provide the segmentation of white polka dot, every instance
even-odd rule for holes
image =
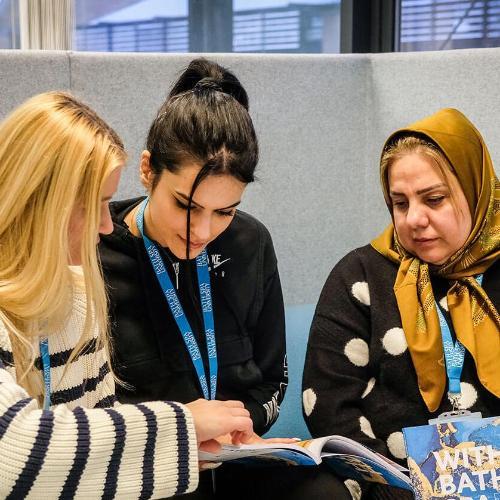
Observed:
[[[359,419],[360,427],[361,431],[366,435],[371,438],[376,439],[372,429],[371,424],[367,418],[363,416],[362,415]]]
[[[356,366],[362,367],[367,365],[369,360],[369,349],[367,343],[363,340],[359,338],[354,338],[347,343],[344,349],[344,352],[348,359]]]
[[[447,296],[444,296],[439,302],[440,305],[444,310],[448,311],[449,309],[448,307]]]
[[[396,356],[404,353],[408,346],[404,332],[402,328],[396,327],[388,330],[383,337],[382,341],[384,349],[390,354]]]
[[[403,432],[395,432],[390,434],[387,440],[387,445],[390,452],[393,456],[399,459],[405,459],[407,455],[404,441]]]
[[[306,416],[310,416],[310,415],[314,409],[317,399],[317,398],[316,394],[312,388],[308,388],[310,389],[306,389],[303,393],[303,405]]]
[[[461,396],[459,401],[460,409],[468,409],[476,403],[478,396],[476,389],[469,383],[463,382],[460,384],[461,390]]]
[[[350,479],[344,481],[344,484],[350,493],[353,500],[361,500],[362,495],[362,491],[360,486],[358,482],[354,480]]]
[[[352,292],[353,296],[363,304],[369,306],[370,304],[370,294],[368,284],[367,282],[357,282],[352,285]]]
[[[376,379],[372,377],[368,382],[367,386],[361,397],[361,398],[365,398],[372,390],[375,384],[376,380]]]

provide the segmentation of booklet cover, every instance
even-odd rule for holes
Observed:
[[[424,500],[444,499],[451,500],[500,500],[500,416],[489,418],[468,418],[455,421],[403,429],[408,456],[408,466],[416,500]]]
[[[407,470],[389,459],[350,439],[342,436],[328,436],[291,444],[282,444],[278,443],[245,445],[238,446],[228,445],[223,445],[220,453],[214,454],[203,452],[199,452],[199,460],[216,462],[233,461],[244,464],[251,465],[316,465],[323,462],[334,469],[337,474],[344,477],[362,481],[377,482],[411,490],[411,482],[406,474]]]

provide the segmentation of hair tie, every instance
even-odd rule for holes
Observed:
[[[193,89],[193,91],[197,92],[201,92],[207,90],[211,90],[218,91],[222,92],[222,88],[217,80],[211,77],[205,77],[198,81],[195,85]]]

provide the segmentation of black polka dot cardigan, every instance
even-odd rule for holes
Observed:
[[[428,411],[418,389],[416,375],[407,346],[393,289],[398,267],[368,245],[351,252],[336,265],[324,285],[311,327],[303,378],[303,412],[312,436],[335,434],[347,436],[401,463],[406,457],[402,433],[403,427],[427,424],[428,419],[444,411],[450,411],[451,407],[445,394],[439,409],[433,414]],[[479,382],[472,357],[467,352],[462,377],[462,407],[475,411],[481,411],[484,416],[500,416],[500,400],[484,388]],[[498,261],[484,273],[483,287],[496,307],[500,309],[500,263]],[[442,307],[446,309],[446,292],[450,285],[446,280],[432,277],[433,290]]]

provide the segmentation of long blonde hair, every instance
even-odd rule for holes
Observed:
[[[99,229],[102,186],[110,173],[126,161],[122,142],[114,131],[88,107],[65,92],[48,92],[33,97],[14,110],[0,125],[0,318],[7,328],[12,345],[18,381],[33,396],[40,393],[40,387],[34,387],[27,374],[33,369],[35,357],[32,340],[41,334],[41,324],[59,325],[67,316],[72,304],[73,280],[69,267],[70,259],[68,232],[71,214],[77,204],[83,205],[84,225],[81,243],[81,256],[88,307],[82,336],[72,353],[69,362],[74,359],[93,336],[93,324],[99,328],[98,347],[104,347],[110,355],[106,293],[96,249],[96,238]]]

